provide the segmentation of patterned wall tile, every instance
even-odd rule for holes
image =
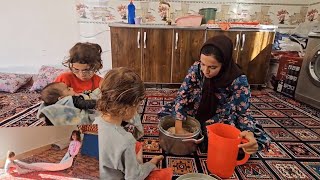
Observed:
[[[320,1],[318,0],[316,1],[310,2],[310,5],[308,9],[307,16],[307,21],[315,21],[320,22]]]
[[[311,0],[309,5],[309,1],[297,0],[292,0],[288,1],[282,0],[222,0],[216,1],[202,0],[167,0],[171,6],[170,10],[173,21],[178,17],[189,14],[198,14],[200,8],[217,8],[216,21],[257,21],[263,24],[272,24],[279,25],[280,29],[284,29],[286,31],[293,29],[301,23],[315,21],[320,21],[320,0]],[[79,18],[79,22],[84,23],[99,23],[106,24],[112,22],[127,22],[127,6],[130,2],[126,0],[77,0],[76,11]],[[136,16],[141,16],[144,23],[165,24],[164,17],[166,11],[165,6],[160,6],[163,8],[159,8],[159,0],[136,0],[134,3],[136,7]]]

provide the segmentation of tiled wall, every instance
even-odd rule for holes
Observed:
[[[309,16],[306,18],[310,20],[308,21],[312,20],[320,22],[320,0],[310,0],[310,5],[309,7],[307,16]]]
[[[206,7],[213,7],[218,9],[216,18],[221,20],[230,18],[248,20],[257,20],[263,23],[279,25],[279,31],[284,32],[290,32],[300,23],[307,20],[306,16],[299,14],[306,14],[306,8],[308,12],[316,8],[320,13],[320,0],[187,0],[177,0],[169,2],[176,17],[182,14],[193,14],[198,13],[199,9]],[[129,3],[129,0],[74,0],[78,6],[82,4],[77,10],[80,35],[80,41],[88,41],[97,43],[101,45],[104,52],[104,68],[109,69],[112,67],[111,62],[111,45],[110,30],[107,25],[109,22],[118,22],[120,21],[127,22],[126,16],[127,12],[126,8]],[[147,23],[165,24],[159,12],[159,0],[134,0],[137,16],[143,16],[146,24]],[[277,12],[285,9],[288,13],[283,14],[284,18],[283,24],[281,24]],[[314,22],[320,21],[320,17],[316,13]]]
[[[189,0],[172,0],[167,2],[169,2],[171,6],[170,12],[174,18],[182,15],[191,14],[197,14],[201,8],[208,7],[217,8],[216,20],[226,21],[227,20],[258,21],[262,24],[273,24],[288,28],[297,26],[300,23],[311,20],[316,21],[320,20],[318,13],[320,10],[320,0],[251,0],[221,0],[215,1],[205,0],[201,1]],[[84,6],[78,11],[79,17],[79,22],[101,23],[105,23],[122,21],[126,22],[127,8],[129,1],[117,0],[78,0],[78,4],[83,2]],[[142,16],[145,23],[154,23],[159,24],[164,23],[163,18],[164,12],[159,9],[159,0],[149,0],[145,1],[137,0],[134,3],[136,7],[136,16]],[[164,4],[162,9],[165,9]]]

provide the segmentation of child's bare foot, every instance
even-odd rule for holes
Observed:
[[[152,163],[156,165],[165,157],[162,155],[157,155],[159,156],[155,156],[149,161]]]

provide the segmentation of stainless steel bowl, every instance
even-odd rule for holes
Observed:
[[[175,126],[175,118],[171,116],[165,116],[160,119],[159,128],[159,141],[161,148],[167,152],[165,153],[168,153],[176,155],[187,155],[192,153],[197,150],[197,145],[201,143],[202,142],[204,138],[201,132],[201,125],[196,119],[191,117],[187,117],[187,120],[183,122],[183,128],[187,129],[187,130],[192,133],[184,135],[175,135],[168,132],[167,129],[168,129]]]
[[[189,174],[185,174],[177,178],[177,180],[220,180],[220,178],[218,177],[212,177],[208,175],[199,173],[187,173]]]
[[[215,176],[213,177],[205,174],[197,173],[190,173],[183,175],[177,178],[177,180],[220,180],[221,178]]]

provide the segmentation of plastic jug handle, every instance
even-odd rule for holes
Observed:
[[[249,154],[245,153],[245,155],[243,159],[242,160],[238,160],[237,163],[237,165],[243,165],[244,164],[249,160],[250,156]],[[242,138],[241,142],[244,143],[250,142],[247,140],[248,139],[243,138]]]

